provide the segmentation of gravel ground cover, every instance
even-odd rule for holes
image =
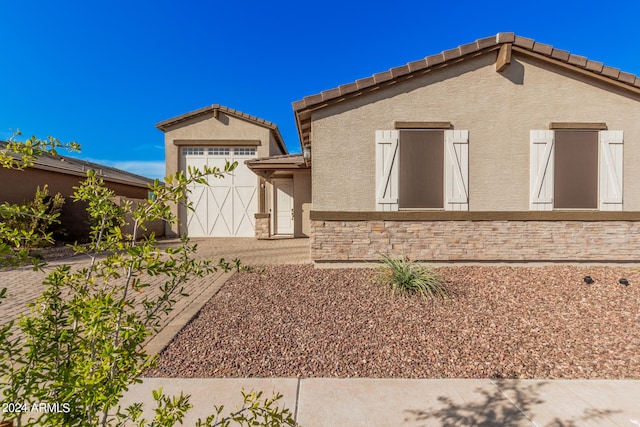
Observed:
[[[640,379],[640,269],[628,267],[576,266],[557,265],[538,267],[480,266],[458,266],[437,268],[448,284],[452,297],[444,301],[426,302],[416,298],[394,297],[375,281],[377,269],[315,269],[309,265],[267,267],[258,272],[235,274],[180,333],[161,355],[158,367],[145,375],[160,377],[384,377],[411,378],[577,378]],[[583,277],[589,275],[596,281],[590,285],[584,284]],[[626,287],[618,283],[622,276],[631,283]]]

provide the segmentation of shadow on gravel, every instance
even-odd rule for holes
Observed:
[[[559,418],[552,413],[544,417],[545,407],[554,409],[551,401],[548,405],[540,396],[540,390],[548,383],[542,382],[524,386],[517,380],[494,380],[496,388],[491,391],[481,388],[474,390],[478,398],[462,403],[455,402],[451,397],[441,395],[438,399],[439,404],[426,410],[407,410],[408,416],[406,420],[416,422],[426,422],[419,425],[496,427],[501,426],[526,426],[530,425],[550,427],[581,427],[586,422],[606,425],[608,415],[622,412],[609,410],[601,411],[591,408],[585,409],[581,414]],[[544,418],[544,424],[539,424],[538,418]]]

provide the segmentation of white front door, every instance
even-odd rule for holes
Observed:
[[[294,234],[293,204],[293,179],[273,179],[275,197],[274,204],[275,211],[274,234]]]

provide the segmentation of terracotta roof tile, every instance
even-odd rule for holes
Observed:
[[[461,52],[460,48],[455,48],[453,49],[447,50],[441,53],[444,60],[445,61],[446,61],[457,58],[461,56]]]
[[[292,103],[292,106],[294,110],[297,110],[305,108],[306,104],[306,101],[302,100],[300,100]]]
[[[329,99],[337,97],[339,97],[341,94],[340,88],[336,88],[328,90],[322,92],[321,94],[323,99]]]
[[[393,68],[390,71],[394,79],[395,78],[400,77],[410,73],[410,70],[408,65],[403,65],[405,66],[401,66]]]
[[[490,47],[496,44],[496,41],[497,37],[493,36],[492,37],[488,37],[477,40],[476,42],[478,50],[484,49],[488,47]]]
[[[551,56],[552,58],[557,59],[564,62],[568,62],[570,54],[568,51],[557,49],[554,48],[552,52],[551,51]]]
[[[616,79],[618,78],[620,74],[620,70],[617,68],[612,67],[608,66],[603,66],[602,73],[603,75]]]
[[[355,82],[358,88],[359,89],[363,89],[368,87],[374,84],[375,82],[373,77],[369,77],[358,80]]]
[[[323,102],[321,101],[325,100],[322,95],[323,94],[315,94],[317,95],[313,95],[305,97],[304,99],[307,104],[313,104]]]
[[[376,84],[388,81],[392,79],[393,77],[391,71],[385,71],[387,72],[382,72],[374,75],[373,78]]]
[[[582,68],[586,67],[587,62],[587,58],[579,55],[571,54],[568,59],[568,63]]]
[[[535,52],[540,53],[544,55],[551,55],[553,50],[552,46],[547,44],[536,42],[535,42],[532,50]]]
[[[434,66],[442,63],[445,62],[444,54],[442,53],[440,54],[432,55],[425,58],[426,63],[428,67]]]
[[[357,91],[358,89],[357,85],[354,81],[354,83],[351,83],[339,86],[340,91],[342,96],[343,95],[344,95],[352,93]]]
[[[515,36],[514,44],[517,46],[522,47],[529,50],[533,49],[534,43],[535,43],[533,39],[523,37],[519,36]]]
[[[587,64],[586,64],[585,68],[591,71],[593,71],[600,74],[603,68],[603,63],[601,62],[591,60],[587,60]]]
[[[633,85],[634,84],[636,80],[636,76],[630,73],[622,72],[620,72],[618,78],[621,81],[625,83]]]
[[[410,72],[414,72],[423,69],[427,67],[427,63],[425,59],[421,59],[423,60],[420,60],[408,63],[407,65]]]
[[[514,43],[515,41],[515,34],[511,32],[507,32],[505,33],[498,33],[495,38],[497,44],[510,43]]]
[[[476,42],[470,43],[463,45],[462,44],[459,48],[460,55],[464,55],[468,54],[473,53],[479,50],[478,44],[477,40]]]

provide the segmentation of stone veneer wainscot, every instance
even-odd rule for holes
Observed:
[[[363,220],[311,220],[311,258],[315,261],[346,261],[379,260],[380,254],[405,255],[414,260],[437,261],[635,261],[640,255],[640,221],[584,221],[569,220],[555,221],[543,220],[523,221],[501,220],[474,220],[456,221],[446,220],[424,221]]]

